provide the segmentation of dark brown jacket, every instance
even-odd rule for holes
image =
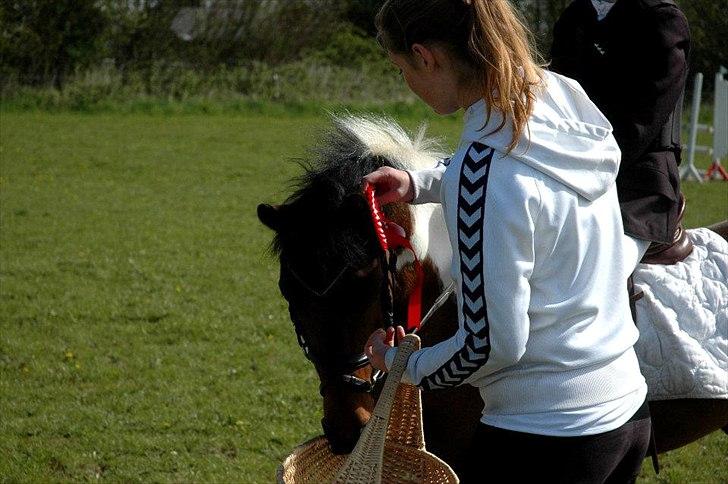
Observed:
[[[622,160],[617,182],[625,233],[639,238],[661,242],[671,242],[677,224],[679,195],[680,131],[682,96],[687,75],[690,37],[686,19],[673,0],[618,0],[604,20],[598,22],[591,0],[576,0],[567,7],[555,25],[552,49],[552,70],[577,80],[613,125],[615,137],[622,151]]]

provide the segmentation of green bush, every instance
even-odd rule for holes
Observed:
[[[101,35],[107,28],[110,20],[94,0],[37,0],[33,2],[17,2],[3,1],[0,5],[0,63],[3,67],[0,73],[4,77],[9,74],[14,80],[31,85],[41,85],[51,83],[58,88],[62,86],[67,76],[76,69],[88,67],[98,61],[101,48]]]
[[[411,105],[416,100],[381,53],[377,52],[380,60],[349,66],[334,62],[334,58],[342,59],[345,51],[357,44],[350,42],[345,48],[338,44],[325,54],[315,53],[304,59],[275,66],[260,62],[251,62],[238,67],[219,66],[205,73],[181,63],[157,63],[145,70],[119,71],[109,63],[97,68],[78,72],[69,76],[63,88],[21,86],[17,84],[6,84],[0,95],[0,101],[5,110],[23,110],[27,109],[93,111],[109,109],[118,110],[151,103],[165,105],[171,103],[184,103],[191,106],[230,110],[243,106],[247,108],[258,103],[341,105],[350,104],[389,105],[396,103]]]
[[[386,62],[386,58],[382,48],[378,44],[374,37],[369,36],[364,32],[353,26],[345,24],[342,28],[333,34],[326,46],[318,50],[311,52],[307,57],[343,67],[360,66],[364,64],[380,64]]]

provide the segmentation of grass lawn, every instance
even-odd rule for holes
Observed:
[[[280,459],[297,443],[320,433],[320,405],[315,374],[297,347],[285,305],[277,290],[277,263],[265,252],[271,234],[258,223],[254,209],[259,202],[281,202],[287,192],[286,181],[297,172],[297,166],[284,160],[301,155],[317,129],[325,123],[324,116],[52,114],[0,112],[0,482],[111,480],[116,481],[271,482]],[[724,482],[728,477],[728,436],[716,434],[662,457],[663,472],[656,480],[647,466],[643,472],[646,482]],[[728,184],[714,182],[706,185],[686,184],[688,227],[728,219]],[[454,145],[460,125],[454,118],[434,121],[430,130]]]

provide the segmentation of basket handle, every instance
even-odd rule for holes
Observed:
[[[420,338],[414,334],[407,334],[399,343],[396,355],[388,376],[374,410],[355,447],[342,468],[334,479],[334,483],[380,483],[383,465],[383,455],[388,421],[400,381],[406,369],[408,359],[412,353],[420,348]]]
[[[415,334],[407,334],[399,343],[397,352],[384,385],[377,402],[373,414],[379,417],[388,419],[392,406],[394,403],[397,390],[403,375],[407,367],[408,360],[412,353],[420,349],[421,342],[419,337]]]

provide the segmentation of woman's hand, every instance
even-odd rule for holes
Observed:
[[[368,183],[374,186],[375,195],[379,203],[383,205],[394,202],[409,202],[413,200],[414,196],[414,188],[409,175],[406,171],[400,170],[390,167],[382,167],[363,177],[363,182]]]
[[[385,362],[385,356],[387,351],[391,348],[395,346],[395,333],[397,342],[405,336],[405,332],[403,326],[397,326],[396,330],[390,326],[386,330],[379,329],[372,333],[365,344],[364,353],[368,358],[371,365],[376,369],[384,372],[388,371]]]

